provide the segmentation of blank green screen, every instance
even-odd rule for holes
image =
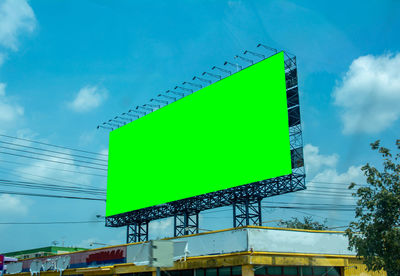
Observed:
[[[151,113],[115,130],[110,133],[106,215],[110,216],[199,195],[284,175],[291,174],[291,166],[287,104],[285,83],[284,58],[281,52]]]

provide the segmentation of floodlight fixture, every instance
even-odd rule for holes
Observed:
[[[140,108],[145,109],[150,111],[154,111],[153,110],[152,108],[149,108],[144,105],[140,106],[137,106],[136,109],[138,110]]]
[[[258,44],[257,47],[261,47],[260,46],[266,49],[274,52],[275,53],[279,52],[277,50],[277,49],[261,44]]]
[[[151,102],[156,101],[154,102],[159,102],[164,104],[168,104],[169,102],[165,100],[162,100],[153,98],[149,101]]]
[[[158,94],[157,97],[162,97],[170,99],[173,99],[174,101],[178,100],[176,99],[178,98],[167,95],[162,94]]]
[[[250,59],[237,55],[233,58],[237,59],[238,58],[251,64],[254,64],[254,61]]]
[[[193,80],[197,79],[204,82],[211,84],[212,82],[212,81],[207,79],[195,76],[192,78]]]
[[[218,69],[218,70],[229,74],[230,75],[231,75],[231,71],[225,69],[215,66],[214,67],[213,65],[212,70]]]
[[[134,112],[144,115],[148,114],[147,113],[143,111],[135,110],[130,110],[127,112]]]
[[[97,128],[97,129],[104,128],[102,129],[107,129],[112,131],[113,129],[113,128],[102,125],[98,125]]]
[[[129,112],[132,110],[129,110],[128,113],[123,113],[121,114],[123,115],[127,115],[128,116],[140,118],[140,116],[136,114],[129,114]]]
[[[202,85],[190,82],[186,82],[186,81],[182,83],[182,85],[189,84],[189,85],[201,88],[204,87]]]
[[[107,122],[115,122],[119,124],[122,124],[123,125],[127,123],[125,122],[113,119],[111,119]]]
[[[149,106],[149,107],[154,109],[155,108],[161,108],[161,105],[157,104],[144,104],[144,106]]]
[[[239,69],[239,67],[241,71],[243,68],[242,66],[236,63],[232,63],[228,61],[226,61],[225,60],[224,65],[230,65],[236,68],[238,73]]]
[[[265,59],[265,55],[261,54],[251,51],[245,50],[243,54],[244,54],[244,55],[248,53],[254,56],[260,57],[264,59]]]
[[[222,76],[220,75],[214,74],[207,72],[203,72],[202,75],[205,76],[203,75],[208,75],[216,78],[220,80],[222,79]]]
[[[131,121],[134,119],[125,117],[117,116],[113,119],[119,119],[117,118],[131,122]]]
[[[179,89],[193,93],[194,92],[193,89],[191,89],[179,86],[175,86],[174,90],[175,88],[175,90],[179,88]]]
[[[104,122],[103,125],[107,124],[108,125],[119,128],[121,126],[119,125],[114,123],[108,122]],[[109,121],[111,121],[110,119]]]
[[[185,93],[176,91],[167,90],[166,93],[172,93],[177,95],[181,95],[179,96],[183,97],[185,96]]]

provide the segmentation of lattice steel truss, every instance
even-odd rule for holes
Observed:
[[[181,215],[175,214],[174,217],[174,235],[175,237],[180,236],[199,233],[199,212],[195,212],[191,214],[186,212],[187,213],[185,213]]]
[[[174,217],[174,235],[179,236],[199,232],[199,222],[198,215],[201,211],[226,206],[233,206],[233,226],[256,225],[261,225],[262,221],[261,212],[261,200],[264,198],[306,189],[303,153],[303,146],[299,99],[297,71],[296,57],[284,51],[285,61],[285,69],[289,123],[290,144],[292,164],[292,174],[278,177],[189,198],[151,207],[106,217],[106,226],[111,227],[128,226],[127,240],[132,242],[146,240],[148,239],[148,222],[159,219],[170,217]],[[181,86],[176,86],[173,91],[169,90],[165,93],[151,99],[151,103],[136,107],[104,123],[97,127],[112,130],[119,127],[198,90],[203,87],[230,75],[234,72],[245,68],[274,54],[279,51],[259,43],[258,48],[267,50],[270,55],[258,53],[251,51],[244,51],[243,56],[236,56],[234,62],[225,61],[224,67],[212,66],[213,73],[205,72],[200,77],[194,76],[192,82],[183,82]],[[255,58],[250,60],[249,55]]]
[[[128,243],[132,243],[146,241],[148,240],[149,229],[149,225],[148,221],[144,221],[142,222],[136,222],[132,224],[127,225],[127,233],[126,242]]]

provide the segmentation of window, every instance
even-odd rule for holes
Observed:
[[[204,276],[205,272],[204,269],[196,269],[195,272],[195,276]]]
[[[298,275],[297,267],[284,267],[283,270],[283,274],[289,276],[293,275],[296,276]]]
[[[218,269],[218,276],[231,276],[231,267],[222,267]]]
[[[261,267],[254,267],[255,271],[254,272],[256,276],[261,275],[267,275],[266,270],[267,269],[263,266]]]
[[[313,274],[312,267],[301,267],[303,276],[312,276]]]
[[[206,275],[204,276],[217,276],[217,268],[209,268],[211,269],[206,269]]]
[[[274,266],[269,266],[271,267],[267,267],[267,272],[268,274],[266,275],[282,275],[282,267]]]
[[[241,276],[242,274],[242,270],[241,266],[235,266],[233,267],[232,268],[232,276]]]

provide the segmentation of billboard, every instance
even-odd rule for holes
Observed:
[[[292,173],[289,134],[289,128],[283,51],[271,57],[246,68],[234,74],[117,129],[110,133],[107,190],[106,216],[110,216],[238,186],[243,185]]]

